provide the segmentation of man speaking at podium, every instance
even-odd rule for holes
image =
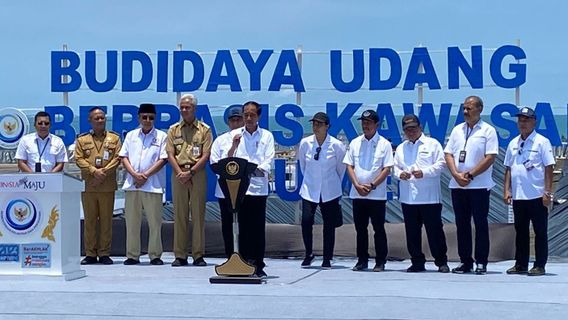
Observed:
[[[264,271],[265,230],[266,210],[266,203],[268,196],[269,175],[275,152],[273,135],[270,131],[260,128],[258,122],[262,107],[256,102],[250,100],[243,105],[245,127],[231,131],[232,139],[232,145],[228,152],[228,156],[242,158],[258,165],[257,169],[251,178],[249,186],[239,211],[240,237],[239,241],[240,253],[244,259],[256,266],[256,274],[260,277],[268,276]]]

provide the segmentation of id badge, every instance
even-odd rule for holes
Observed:
[[[465,161],[466,155],[466,151],[464,150],[462,151],[460,151],[459,158],[459,163],[464,163]]]
[[[530,160],[526,160],[523,164],[526,170],[529,171],[533,169],[534,167],[531,162]]]
[[[95,167],[97,168],[101,168],[102,166],[102,160],[104,160],[100,157],[98,155],[95,159]]]
[[[41,172],[41,162],[37,162],[36,164],[35,162],[35,172]]]
[[[192,156],[197,157],[199,157],[201,155],[201,151],[199,146],[193,146],[192,149]]]
[[[103,160],[108,161],[110,157],[110,154],[108,150],[104,150],[103,155]]]

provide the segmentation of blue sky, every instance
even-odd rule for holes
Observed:
[[[565,1],[534,2],[530,1],[359,1],[222,1],[203,1],[5,1],[0,4],[0,41],[2,45],[0,52],[0,107],[37,108],[62,104],[62,94],[50,92],[50,51],[61,50],[63,43],[78,54],[91,49],[103,54],[107,50],[134,50],[145,51],[154,57],[158,50],[175,50],[177,44],[182,44],[183,49],[204,52],[206,81],[214,57],[211,53],[221,49],[236,50],[293,49],[301,44],[305,52],[302,74],[306,90],[302,97],[303,105],[313,111],[322,109],[326,102],[361,102],[370,106],[385,102],[398,105],[404,102],[417,102],[417,92],[398,88],[386,91],[363,90],[347,94],[333,90],[329,74],[329,50],[340,49],[346,51],[384,47],[406,52],[421,44],[430,50],[441,84],[447,84],[445,51],[447,47],[456,46],[466,49],[473,45],[481,45],[486,49],[512,44],[519,38],[527,56],[527,81],[521,88],[521,104],[533,105],[537,102],[549,102],[560,112],[565,114],[568,101],[568,65],[563,56],[568,45],[564,40],[564,16],[568,9]],[[293,91],[266,92],[277,57],[273,56],[263,73],[262,91],[235,93],[225,90],[209,93],[197,91],[200,102],[220,107],[253,99],[273,105],[296,102]],[[152,90],[136,93],[123,93],[118,90],[105,93],[94,93],[84,87],[70,94],[70,106],[89,105],[138,104],[142,102],[175,103],[175,93],[157,93]],[[514,90],[492,87],[488,71],[490,52],[484,55],[484,89],[425,90],[424,101],[439,104],[443,102],[461,103],[466,95],[479,94],[489,106],[514,101]],[[242,87],[248,87],[248,77],[239,58],[234,56]],[[402,54],[404,75],[409,55]]]

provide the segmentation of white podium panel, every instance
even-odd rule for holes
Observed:
[[[82,181],[62,173],[41,173],[25,174],[4,174],[0,176],[0,275],[38,275],[61,276],[68,280],[80,278],[85,276],[85,271],[80,269],[80,192],[84,190]]]

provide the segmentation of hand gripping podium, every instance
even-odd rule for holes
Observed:
[[[0,174],[0,275],[41,275],[62,277],[66,280],[74,280],[85,276],[85,271],[80,269],[80,192],[84,190],[83,184],[80,180],[63,173],[38,173],[28,174],[21,173],[17,174]]]
[[[249,162],[245,159],[234,157],[230,157],[221,160],[217,163],[211,165],[212,170],[219,176],[218,181],[221,189],[226,199],[228,199],[229,210],[233,215],[233,242],[235,251],[227,261],[220,265],[214,268],[218,276],[210,278],[210,283],[242,283],[257,284],[261,283],[261,278],[254,276],[256,269],[254,265],[249,264],[240,256],[238,243],[239,233],[238,220],[239,210],[249,185],[251,176],[257,167],[257,165]]]

